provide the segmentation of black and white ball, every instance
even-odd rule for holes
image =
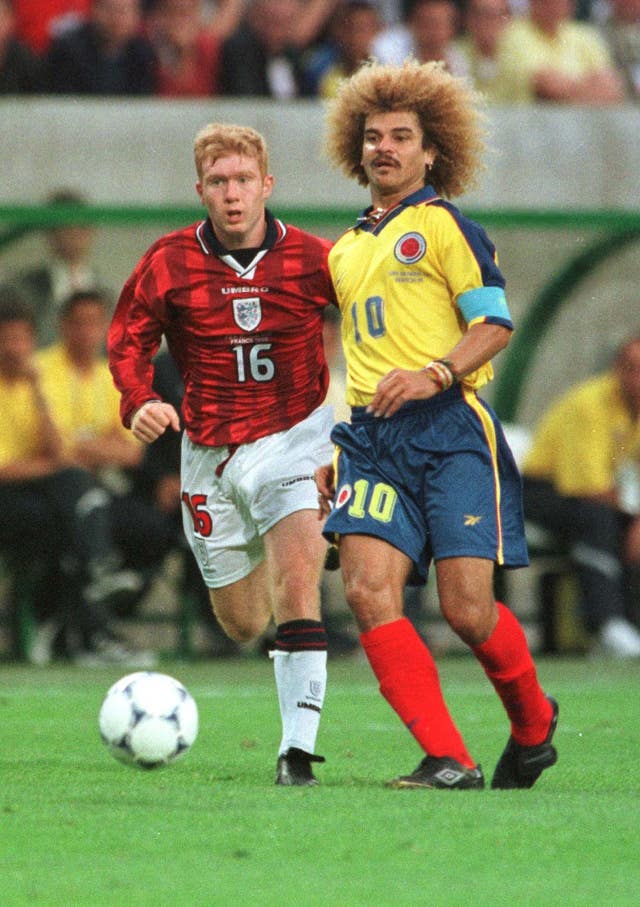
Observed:
[[[195,741],[198,730],[198,713],[196,703],[184,685],[174,678],[163,673],[146,671],[130,674],[120,679],[108,690],[99,712],[99,727],[102,740],[114,757],[126,764],[149,769],[171,764],[185,754]]]

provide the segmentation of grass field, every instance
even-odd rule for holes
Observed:
[[[276,788],[273,783],[279,723],[271,666],[265,658],[229,661],[162,664],[162,669],[184,681],[197,700],[200,712],[200,737],[181,763],[152,773],[129,768],[113,760],[98,738],[97,715],[105,690],[123,671],[58,667],[42,670],[0,665],[0,903],[4,905],[122,905],[128,907],[260,905],[266,907],[357,907],[549,905],[635,905],[640,902],[640,664],[579,660],[539,660],[542,685],[560,701],[559,762],[530,791],[478,792],[400,791],[385,789],[384,780],[414,768],[422,755],[375,688],[368,666],[359,660],[330,660],[330,683],[318,748],[328,759],[317,771],[322,785],[311,789]],[[473,753],[489,778],[509,732],[500,705],[473,659],[461,656],[439,662],[448,701]]]

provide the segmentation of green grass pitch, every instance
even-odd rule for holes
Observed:
[[[255,657],[236,661],[165,662],[160,669],[184,681],[199,704],[200,734],[190,754],[170,768],[147,772],[120,765],[106,750],[98,737],[97,714],[106,689],[125,671],[56,667],[42,670],[0,665],[0,903],[4,905],[163,907],[254,905],[261,907],[523,907],[543,905],[634,905],[640,902],[640,665],[583,659],[539,659],[541,683],[560,701],[559,761],[530,791],[401,791],[386,789],[383,781],[414,768],[422,754],[377,691],[368,666],[359,659],[330,659],[328,694],[317,748],[328,760],[316,770],[322,784],[312,789],[276,788],[273,783],[280,722],[269,660]],[[472,657],[441,658],[439,666],[447,700],[473,754],[490,776],[508,735],[506,719],[491,688]]]

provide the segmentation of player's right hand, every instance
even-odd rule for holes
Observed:
[[[131,431],[136,438],[145,443],[151,443],[159,437],[170,427],[176,431],[180,430],[180,420],[178,414],[172,405],[158,400],[145,403],[135,412],[131,420]]]

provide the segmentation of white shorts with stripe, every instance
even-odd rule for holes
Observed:
[[[181,472],[183,525],[186,537],[194,554],[207,587],[218,588],[231,584],[249,574],[264,558],[263,535],[288,514],[305,509],[318,509],[314,471],[318,466],[331,461],[334,447],[328,438],[334,423],[332,407],[323,406],[289,429],[240,446],[229,456],[229,447],[208,447],[195,445],[184,432],[182,443]]]

